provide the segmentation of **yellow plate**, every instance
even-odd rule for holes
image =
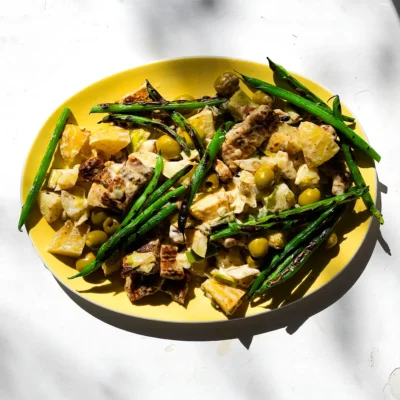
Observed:
[[[70,108],[78,125],[94,130],[101,115],[88,113],[92,106],[99,103],[114,101],[143,83],[147,78],[167,98],[173,98],[185,92],[196,97],[214,94],[213,83],[216,77],[226,71],[236,70],[272,83],[274,78],[267,65],[246,61],[217,57],[179,59],[158,62],[118,73],[93,84],[70,98],[51,115],[38,134],[28,156],[22,179],[22,199],[25,200],[60,112],[66,106]],[[106,279],[99,274],[87,280],[83,279],[67,280],[75,271],[73,267],[74,262],[64,257],[57,257],[47,252],[46,248],[54,235],[56,226],[52,227],[40,216],[39,210],[35,208],[27,224],[32,242],[44,263],[60,282],[86,299],[98,305],[117,312],[138,317],[178,322],[199,322],[223,320],[228,318],[212,307],[209,300],[205,297],[199,288],[193,288],[188,296],[189,300],[186,308],[170,301],[166,295],[160,294],[146,298],[136,305],[132,305],[123,291],[123,281],[117,274],[110,279]],[[349,211],[336,230],[340,239],[340,245],[329,251],[321,251],[311,259],[303,269],[290,281],[270,291],[269,299],[255,306],[242,305],[234,317],[250,316],[276,308],[302,298],[322,287],[346,267],[360,247],[370,226],[370,218],[361,200],[356,202],[354,209]],[[374,198],[376,197],[376,176],[373,162],[360,156],[358,160],[362,166],[361,170]],[[294,75],[322,99],[328,99],[333,94],[310,80]],[[358,125],[355,132],[366,138]],[[53,166],[60,163],[60,157],[56,155]],[[344,107],[344,112],[349,115],[349,110]]]

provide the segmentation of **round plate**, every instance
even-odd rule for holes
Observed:
[[[118,73],[95,83],[71,97],[54,112],[45,123],[35,139],[27,159],[22,180],[22,199],[25,200],[61,110],[66,106],[71,109],[77,124],[94,131],[101,116],[97,114],[88,115],[90,108],[95,104],[113,101],[140,86],[147,78],[167,98],[173,98],[183,93],[188,93],[196,97],[214,94],[213,83],[216,77],[226,71],[237,71],[273,83],[273,75],[267,65],[234,59],[206,57],[208,58],[186,58],[157,62]],[[77,272],[73,268],[74,262],[66,257],[57,257],[45,251],[61,222],[55,223],[51,227],[41,216],[39,211],[36,207],[27,224],[29,234],[34,246],[47,267],[61,283],[84,298],[98,305],[117,312],[144,318],[178,322],[202,322],[228,319],[223,313],[213,308],[210,302],[198,287],[192,287],[185,307],[169,300],[168,296],[160,293],[146,298],[134,305],[131,304],[123,290],[123,282],[118,273],[108,279],[101,275],[101,271],[86,280],[81,278],[70,281],[66,278]],[[243,304],[233,317],[249,316],[277,308],[304,297],[322,287],[346,267],[360,247],[367,233],[370,223],[370,217],[360,199],[351,210],[350,207],[336,229],[341,244],[330,251],[320,250],[293,279],[271,290],[267,299],[256,305]],[[373,162],[357,153],[358,162],[365,180],[371,191],[372,197],[376,198],[376,176]],[[302,77],[294,75],[322,99],[329,99],[333,94],[316,83]],[[57,153],[52,167],[60,166],[61,158]],[[357,123],[356,132],[365,138],[364,134]],[[349,110],[344,107],[344,112],[349,115]]]

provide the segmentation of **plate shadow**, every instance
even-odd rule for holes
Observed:
[[[57,281],[60,286],[69,297],[86,312],[106,323],[120,329],[137,334],[157,338],[186,341],[212,341],[238,338],[245,348],[249,349],[254,335],[265,333],[279,329],[286,328],[287,334],[294,334],[307,319],[329,307],[341,298],[357,281],[366,267],[373,253],[376,244],[378,241],[389,256],[390,254],[389,247],[382,237],[379,224],[376,219],[373,219],[370,228],[362,245],[349,265],[327,284],[316,291],[305,297],[288,304],[283,303],[283,307],[257,315],[244,318],[230,319],[223,321],[196,323],[183,323],[152,320],[121,314],[101,307],[81,297]],[[381,210],[381,187],[378,183],[377,206]]]
[[[350,264],[327,285],[306,297],[277,309],[262,314],[244,318],[206,323],[181,323],[150,320],[121,314],[105,309],[90,302],[79,296],[59,283],[61,287],[72,300],[88,313],[106,323],[123,330],[142,335],[165,339],[189,341],[203,341],[222,340],[238,338],[243,342],[251,342],[252,336],[286,327],[287,333],[292,334],[310,317],[327,308],[341,298],[356,282],[364,270],[372,254],[380,233],[378,223],[374,221],[362,246]]]

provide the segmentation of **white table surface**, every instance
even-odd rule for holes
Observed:
[[[177,399],[253,399],[400,400],[400,323],[398,307],[400,300],[399,212],[400,197],[399,138],[400,90],[399,9],[389,0],[268,1],[108,0],[22,0],[0,2],[0,166],[1,176],[0,203],[0,269],[0,399]],[[343,275],[323,292],[288,311],[251,324],[218,331],[192,331],[145,326],[104,314],[66,294],[43,265],[33,249],[26,234],[19,233],[16,228],[20,207],[20,179],[25,157],[39,128],[56,106],[83,87],[112,73],[159,59],[193,55],[223,55],[263,62],[266,56],[330,88],[356,113],[372,142],[383,156],[378,168],[385,224],[380,231],[374,223],[363,253]],[[235,336],[225,341],[198,341],[204,339]],[[150,334],[161,338],[150,337],[133,332]]]

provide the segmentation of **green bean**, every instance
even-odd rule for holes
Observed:
[[[244,224],[230,223],[228,228],[215,232],[211,237],[211,239],[226,237],[228,237],[242,233],[239,228],[239,226],[257,226],[261,224],[270,223],[277,221],[281,221],[287,218],[300,217],[309,217],[309,213],[313,213],[324,210],[330,207],[330,206],[343,204],[347,202],[353,201],[360,197],[369,190],[367,186],[366,188],[350,188],[346,193],[325,199],[305,206],[294,208],[277,213],[269,214],[255,221],[249,221]]]
[[[186,131],[192,140],[194,145],[198,152],[200,157],[202,157],[204,153],[204,145],[202,140],[200,136],[194,126],[190,124],[190,122],[182,115],[176,111],[167,111],[167,112],[175,123],[183,130]],[[146,86],[150,97],[153,101],[157,101],[161,102],[165,104],[168,103],[163,97],[151,84],[147,79],[146,82]]]
[[[137,200],[131,208],[118,228],[117,232],[124,228],[141,209],[145,202],[150,197],[158,183],[158,181],[163,169],[163,157],[159,153],[156,163],[153,176],[150,182],[142,194]]]
[[[105,103],[94,106],[90,111],[90,113],[133,113],[157,110],[171,111],[178,110],[203,108],[207,106],[216,106],[224,103],[228,100],[218,97],[211,98],[209,97],[203,97],[205,98],[189,101],[181,100],[169,102],[156,101],[150,102],[119,103]]]
[[[162,95],[153,87],[149,81],[149,80],[146,79],[146,87],[148,91],[150,99],[155,102],[159,102],[167,105],[168,101],[164,99]]]
[[[191,181],[187,189],[183,200],[181,206],[178,218],[178,229],[183,233],[185,228],[189,210],[195,195],[200,187],[208,171],[211,167],[218,152],[224,142],[225,138],[227,132],[233,124],[233,122],[226,122],[218,129],[208,146],[195,171],[191,179]]]
[[[334,206],[329,208],[325,211],[315,220],[311,223],[302,231],[298,234],[286,244],[285,248],[279,253],[275,255],[268,266],[262,271],[253,284],[248,294],[248,298],[251,298],[260,286],[269,272],[277,265],[281,262],[287,257],[302,244],[313,237],[316,231],[321,227],[327,224],[335,215],[332,215],[336,209],[336,206]]]
[[[177,210],[177,204],[172,203],[162,208],[160,212],[151,218],[144,224],[140,227],[138,231],[127,237],[115,247],[109,257],[110,257],[117,251],[121,249],[125,249],[133,244],[137,240],[154,227],[165,219],[171,214]],[[92,273],[96,270],[102,265],[105,260],[101,260],[96,258],[77,274],[68,278],[69,279],[74,279],[78,277],[86,276]]]
[[[319,233],[304,247],[299,248],[277,267],[277,268],[264,282],[260,289],[256,291],[256,295],[261,295],[270,288],[288,280],[290,278],[305,264],[310,257],[328,237],[333,230],[340,216],[335,219],[334,217],[327,226]]]
[[[199,154],[201,158],[204,154],[204,145],[202,140],[196,128],[181,114],[177,112],[173,112],[172,114],[171,112],[171,117],[181,128],[182,129],[186,131],[192,140],[196,149],[199,153]]]
[[[134,237],[134,235],[127,237],[127,238],[123,245],[123,248],[126,248],[130,246],[140,237],[152,229],[170,215],[176,211],[177,211],[178,207],[175,203],[171,203],[162,208],[159,213],[155,215],[139,228],[137,232],[137,237]]]
[[[267,57],[271,69],[298,94],[303,97],[319,106],[320,107],[329,114],[333,114],[332,109],[320,98],[308,89],[308,88],[295,78],[282,66],[273,62],[270,58]],[[354,118],[347,116],[343,116],[343,121],[354,122]]]
[[[175,140],[180,146],[186,155],[190,156],[191,153],[190,149],[186,143],[186,141],[171,128],[168,126],[160,122],[158,122],[148,118],[131,115],[119,114],[111,114],[106,116],[102,119],[101,123],[108,122],[129,122],[134,123],[138,125],[147,127],[152,126],[164,132]]]
[[[172,178],[169,179],[165,182],[157,189],[150,196],[146,201],[143,206],[143,209],[148,206],[152,204],[158,199],[180,180],[183,176],[187,175],[192,169],[194,165],[187,165],[179,171],[175,174],[174,174]]]
[[[291,92],[254,78],[249,77],[242,74],[241,75],[245,83],[250,86],[269,94],[284,99],[308,112],[313,115],[319,118],[326,123],[331,125],[338,130],[340,136],[346,137],[350,143],[378,162],[379,162],[381,158],[379,154],[366,142],[343,122],[344,121],[339,120],[308,100]]]
[[[97,253],[95,260],[79,273],[70,278],[70,279],[82,276],[84,270],[86,275],[94,271],[107,259],[112,256],[115,251],[121,247],[121,244],[127,237],[132,236],[137,232],[139,226],[150,220],[156,212],[160,210],[171,198],[179,196],[185,191],[186,187],[182,186],[169,192],[145,209],[143,213],[142,213],[121,230],[110,237],[108,241],[101,246]]]
[[[137,227],[141,225],[151,218],[154,213],[156,212],[168,202],[169,202],[171,198],[180,196],[187,188],[181,185],[180,187],[171,191],[167,192],[164,196],[160,198],[150,205],[140,214],[120,231],[115,233],[108,241],[101,246],[95,258],[102,259],[108,258],[108,254],[112,248],[116,246],[123,238],[129,236],[137,230]]]
[[[69,108],[65,108],[59,117],[47,148],[43,157],[40,165],[24,204],[22,208],[18,224],[19,232],[26,222],[34,205],[35,205],[37,198],[39,192],[45,179],[47,171],[49,167],[60,138],[63,132],[71,111]]]
[[[355,185],[360,188],[367,186],[355,161],[352,156],[350,146],[348,142],[345,138],[341,138],[340,143],[343,153],[344,157],[354,181]],[[376,206],[372,198],[371,194],[368,192],[361,196],[366,207],[371,213],[372,215],[376,217],[380,224],[384,224],[383,216]],[[333,114],[336,118],[341,119],[342,115],[340,100],[339,96],[335,96],[333,104]]]
[[[307,222],[308,218],[299,218],[301,219],[285,220],[281,220],[275,221],[268,223],[256,225],[251,225],[232,223],[228,224],[230,228],[217,231],[210,236],[210,240],[214,240],[239,234],[256,235],[270,231],[274,231],[289,230],[294,228]]]

